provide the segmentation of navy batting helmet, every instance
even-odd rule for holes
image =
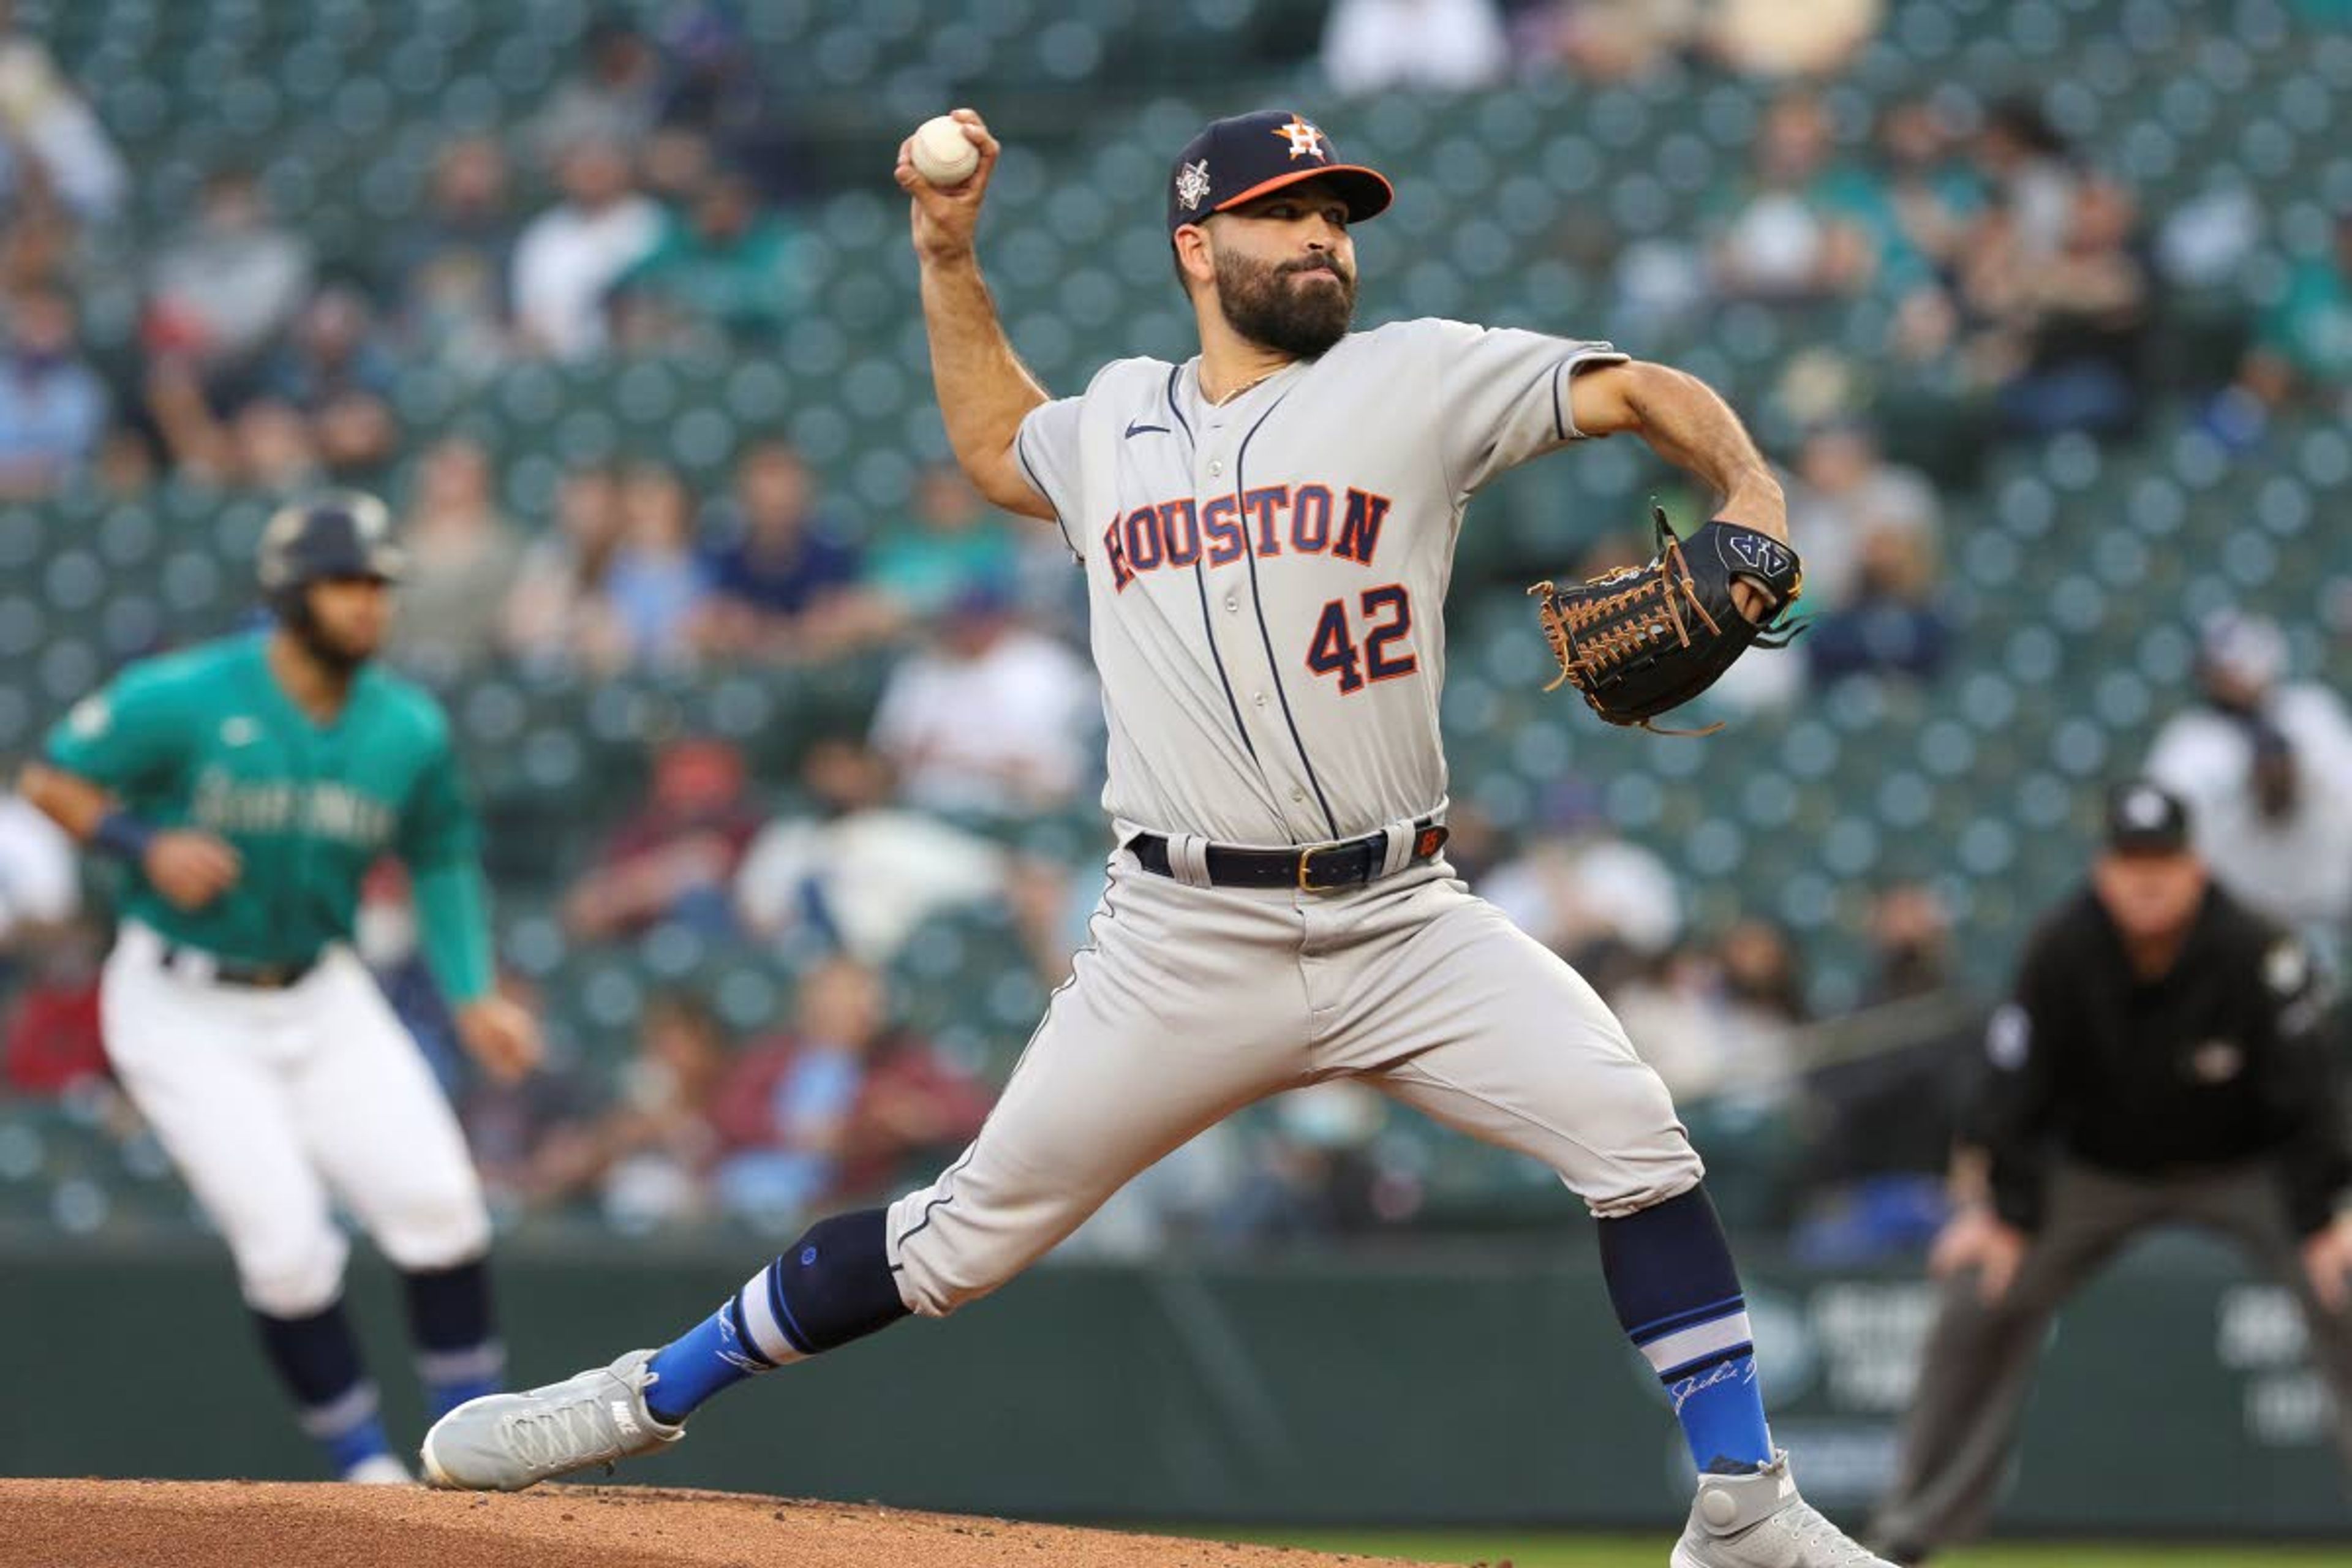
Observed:
[[[337,490],[287,505],[270,518],[260,544],[257,572],[266,599],[282,620],[302,618],[305,589],[314,582],[342,578],[399,579],[405,563],[404,554],[393,541],[389,511],[379,499],[359,491]]]

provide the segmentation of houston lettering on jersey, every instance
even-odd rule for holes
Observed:
[[[1391,501],[1389,497],[1345,486],[1336,500],[1333,487],[1318,484],[1255,488],[1201,502],[1190,496],[1136,508],[1110,521],[1101,537],[1116,589],[1121,592],[1140,574],[1161,569],[1229,565],[1251,552],[1263,561],[1289,553],[1328,555],[1371,566]]]

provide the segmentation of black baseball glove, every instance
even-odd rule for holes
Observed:
[[[1801,591],[1801,562],[1789,544],[1756,530],[1723,521],[1708,521],[1685,545],[1676,539],[1662,509],[1653,503],[1659,553],[1646,564],[1622,568],[1564,590],[1549,580],[1532,586],[1542,627],[1562,671],[1546,690],[1572,682],[1594,711],[1611,722],[1673,734],[1709,734],[1721,724],[1701,731],[1659,731],[1651,721],[1702,694],[1751,646],[1781,648],[1796,633],[1781,617]],[[1743,577],[1770,596],[1770,611],[1760,623],[1750,621],[1734,604],[1733,584]]]

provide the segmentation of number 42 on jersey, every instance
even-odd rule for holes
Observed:
[[[1343,695],[1359,691],[1370,681],[1380,681],[1412,674],[1417,669],[1417,657],[1399,647],[1412,629],[1410,596],[1402,584],[1368,588],[1357,595],[1353,608],[1365,631],[1360,640],[1354,632],[1348,598],[1329,600],[1319,615],[1307,657],[1307,668],[1318,676],[1335,676]]]

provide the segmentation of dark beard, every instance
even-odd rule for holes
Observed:
[[[1238,334],[1255,344],[1295,358],[1314,359],[1327,352],[1348,333],[1356,295],[1356,279],[1335,260],[1267,264],[1221,251],[1215,260],[1218,298],[1227,321]],[[1319,284],[1298,286],[1290,280],[1297,273],[1328,267],[1339,281],[1336,289]]]
[[[354,653],[332,640],[307,613],[289,621],[289,627],[304,654],[333,678],[348,682],[370,660],[371,653]]]

